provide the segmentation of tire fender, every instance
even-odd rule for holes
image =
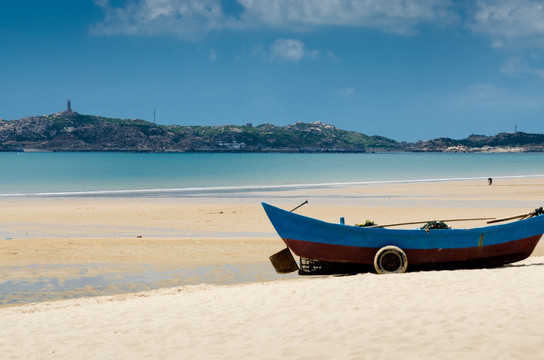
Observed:
[[[398,247],[390,245],[391,246],[386,246],[379,249],[374,258],[374,265],[375,269],[378,274],[403,273],[406,271],[408,264],[408,260],[406,255],[403,250]]]

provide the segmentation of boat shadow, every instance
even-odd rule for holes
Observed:
[[[544,266],[544,263],[533,263],[531,264],[511,264],[503,265],[502,268],[508,268],[525,267],[542,266]]]
[[[373,267],[369,266],[358,266],[334,263],[319,262],[320,267],[310,268],[306,267],[299,270],[298,274],[304,276],[314,276],[318,275],[337,276],[350,276],[360,274],[377,274]],[[544,266],[544,262],[539,263],[523,264],[516,264],[516,263],[493,266],[479,266],[472,264],[473,266],[462,265],[458,263],[452,264],[446,264],[421,266],[409,266],[406,272],[410,273],[432,271],[444,271],[467,270],[499,269],[512,268],[517,268],[539,266]]]

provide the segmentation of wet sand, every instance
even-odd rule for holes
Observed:
[[[265,215],[259,202],[264,201],[290,210],[307,199],[310,203],[298,209],[297,213],[333,222],[344,216],[348,225],[372,220],[379,224],[426,220],[487,217],[505,217],[528,212],[544,204],[544,178],[522,178],[518,179],[496,179],[491,187],[484,181],[459,181],[394,184],[378,184],[246,193],[231,193],[185,197],[31,197],[2,199],[0,241],[0,305],[80,296],[110,294],[205,282],[217,284],[280,279],[268,262],[268,257],[284,247]],[[484,221],[450,223],[457,228],[486,226]],[[541,241],[533,255],[544,256],[544,245]],[[412,228],[419,225],[410,225],[403,228]]]
[[[268,263],[268,256],[284,248],[261,208],[261,200],[290,210],[307,199],[311,202],[296,212],[335,223],[343,216],[349,225],[370,220],[380,224],[424,220],[482,217],[504,217],[525,213],[544,204],[544,178],[524,179],[496,179],[491,187],[482,181],[467,181],[356,186],[208,196],[157,198],[136,197],[130,198],[2,198],[0,238],[0,293],[4,306],[0,308],[0,346],[3,356],[10,359],[49,358],[63,359],[144,358],[238,359],[242,358],[341,359],[424,358],[450,359],[509,358],[537,359],[544,357],[542,324],[544,320],[543,291],[544,245],[541,241],[531,258],[515,264],[494,269],[418,272],[395,275],[375,275],[299,277],[295,274],[279,277]],[[456,228],[484,226],[485,222],[451,222]]]

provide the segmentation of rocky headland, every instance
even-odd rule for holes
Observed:
[[[279,126],[270,124],[237,126],[233,125],[213,126],[201,126],[159,125],[139,119],[118,119],[89,115],[83,115],[70,110],[50,115],[34,116],[8,121],[0,119],[0,151],[118,151],[141,152],[371,152],[398,151],[423,152],[539,152],[544,150],[544,134],[510,133],[502,133],[492,136],[472,135],[462,140],[441,138],[413,143],[401,142],[381,136],[369,136],[361,133],[339,129],[334,126],[318,122]]]

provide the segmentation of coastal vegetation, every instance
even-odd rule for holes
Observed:
[[[472,135],[462,140],[441,138],[413,143],[400,142],[381,136],[371,136],[356,132],[339,129],[332,125],[319,122],[305,123],[299,122],[293,125],[281,126],[266,124],[255,126],[249,123],[243,126],[230,125],[214,126],[201,126],[161,125],[138,119],[120,119],[80,114],[71,110],[67,110],[56,114],[40,116],[33,116],[11,121],[0,120],[0,150],[9,151],[21,151],[27,149],[47,151],[124,151],[147,152],[322,152],[381,152],[388,151],[467,152],[544,151],[544,134],[510,133],[502,133],[494,136]]]

